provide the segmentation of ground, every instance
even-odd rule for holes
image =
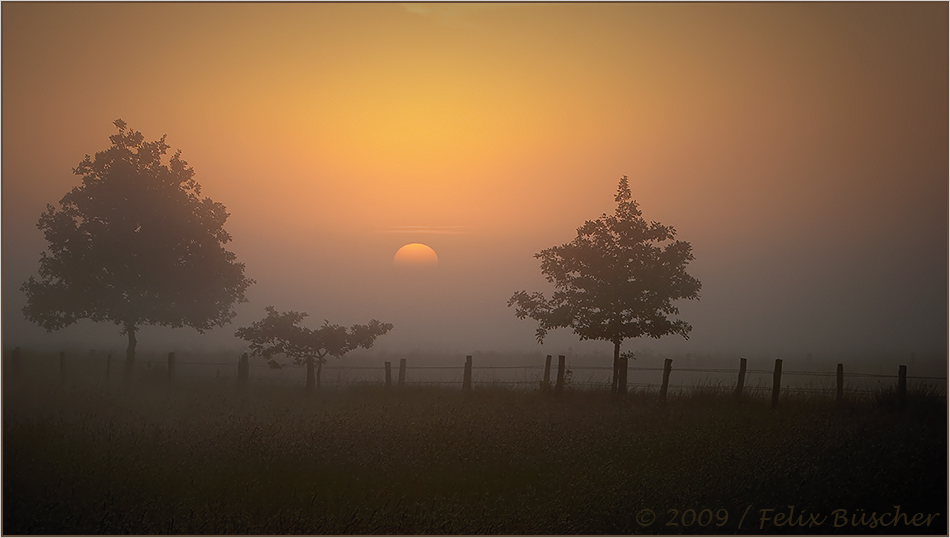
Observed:
[[[672,395],[664,406],[653,393],[635,393],[619,399],[605,392],[571,391],[558,395],[531,390],[478,389],[467,395],[456,389],[352,387],[307,394],[300,388],[261,385],[239,388],[233,379],[191,379],[168,386],[164,377],[127,383],[66,384],[6,381],[3,397],[3,534],[734,534],[841,534],[947,534],[947,400],[932,394],[914,394],[902,413],[888,393],[840,406],[818,397],[788,398],[774,411],[765,397],[736,400],[727,392],[689,391]]]

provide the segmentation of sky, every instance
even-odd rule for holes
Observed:
[[[699,301],[680,301],[681,317],[694,326],[688,341],[679,336],[627,341],[624,350],[754,357],[920,356],[946,362],[948,315],[948,5],[944,3],[572,3],[514,4],[2,3],[2,344],[53,348],[69,345],[125,349],[116,326],[83,322],[51,334],[23,319],[21,283],[36,273],[45,242],[36,225],[39,215],[81,181],[72,171],[86,155],[106,148],[118,117],[153,141],[163,136],[193,166],[203,194],[228,207],[232,249],[255,281],[233,324],[201,334],[191,329],[147,328],[139,334],[139,351],[175,348],[242,349],[233,331],[264,316],[264,306],[309,312],[312,327],[324,320],[349,326],[376,318],[396,325],[373,349],[383,354],[426,350],[454,357],[478,351],[611,354],[610,342],[580,342],[567,328],[553,332],[541,346],[534,339],[534,322],[518,320],[505,302],[516,290],[551,291],[533,254],[570,241],[585,221],[613,211],[618,180],[625,175],[646,219],[673,226],[696,255],[687,271],[702,282]],[[421,277],[394,268],[393,256],[402,245],[423,242],[437,252],[438,268]]]

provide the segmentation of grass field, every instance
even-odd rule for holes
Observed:
[[[619,399],[597,391],[567,392],[558,396],[525,390],[477,389],[469,395],[454,389],[353,387],[310,394],[283,386],[237,388],[231,380],[209,378],[183,381],[170,388],[157,380],[118,385],[7,383],[3,393],[3,534],[495,534],[947,534],[947,399],[917,391],[900,414],[887,393],[836,408],[830,399],[787,397],[774,412],[765,397],[736,402],[729,394],[700,390],[672,395],[666,406],[659,406],[655,394],[635,393]]]

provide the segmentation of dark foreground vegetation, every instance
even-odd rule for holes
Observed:
[[[902,414],[887,393],[839,407],[826,398],[789,398],[774,412],[765,397],[736,402],[730,395],[699,390],[672,395],[664,408],[653,394],[632,394],[618,400],[607,393],[568,391],[561,395],[479,388],[467,395],[456,390],[367,386],[305,394],[302,388],[254,386],[239,390],[230,379],[196,379],[168,387],[156,381],[111,386],[7,384],[3,393],[3,534],[651,534],[947,534],[947,419],[945,398],[922,392],[912,393]]]

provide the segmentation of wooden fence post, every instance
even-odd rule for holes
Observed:
[[[740,363],[738,376],[736,388],[734,394],[736,398],[741,398],[744,389],[744,385],[745,377],[747,366],[747,358],[740,358]]]
[[[398,386],[402,387],[405,383],[406,371],[406,359],[402,358],[404,359],[400,359],[400,362],[398,376]]]
[[[169,352],[167,360],[168,362],[168,379],[169,383],[173,382],[174,375],[175,361],[175,352]]]
[[[907,369],[906,365],[899,365],[898,394],[898,407],[899,411],[903,412],[906,404],[906,393],[907,389],[906,378]]]
[[[843,401],[844,374],[843,367],[843,363],[838,363],[836,370],[836,404],[840,405]]]
[[[666,403],[668,388],[669,380],[672,367],[672,359],[666,358],[664,362],[664,366],[662,379],[662,383],[660,393],[660,400],[662,404]]]
[[[565,355],[558,355],[558,367],[555,391],[560,392],[564,389],[565,375]]]
[[[65,382],[66,373],[65,360],[65,352],[60,352],[59,357],[60,370],[61,378],[61,382]]]
[[[385,387],[390,389],[391,385],[391,361],[384,361],[385,379]]]
[[[772,403],[772,409],[776,409],[778,404],[781,382],[782,363],[782,359],[775,359],[775,365],[773,373],[773,380]]]
[[[463,385],[462,389],[466,392],[470,392],[472,388],[472,356],[466,356],[466,360],[464,368],[463,381]]]
[[[552,359],[552,355],[547,355],[545,360],[545,364],[543,377],[542,390],[550,390],[550,372]]]
[[[618,371],[619,376],[617,390],[618,394],[626,394],[627,390],[628,357],[622,354],[619,358]]]

